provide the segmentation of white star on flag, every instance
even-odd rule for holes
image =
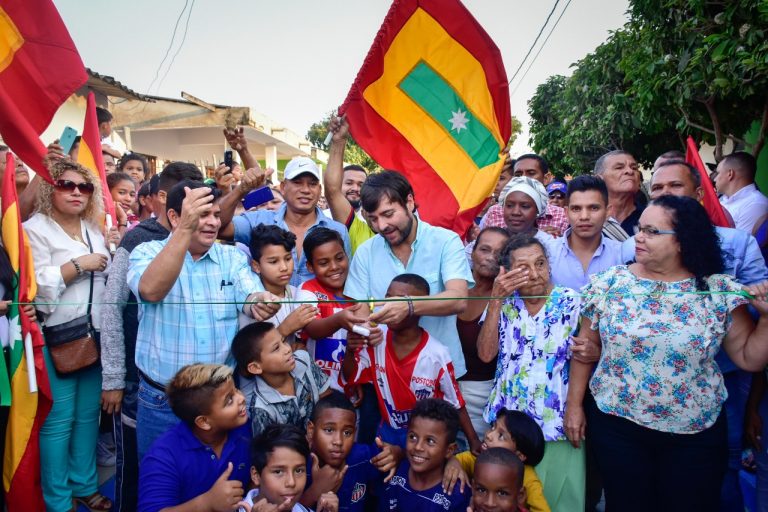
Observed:
[[[9,338],[10,342],[10,347],[14,348],[15,344],[22,341],[22,334],[20,318],[17,314],[15,317],[9,319],[10,329],[10,334]],[[19,314],[23,314],[20,310]]]
[[[460,109],[455,112],[451,111],[452,117],[448,120],[451,124],[451,130],[456,130],[458,134],[462,129],[466,129],[469,120],[466,115],[466,112],[464,112]]]

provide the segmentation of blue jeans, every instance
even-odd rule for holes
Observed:
[[[126,381],[123,396],[120,413],[112,415],[116,450],[115,496],[113,508],[113,512],[128,512],[137,510],[138,480],[138,464],[136,430],[136,424],[138,389],[138,382]]]
[[[140,377],[138,392],[136,423],[136,434],[139,463],[143,457],[157,438],[177,424],[180,420],[175,416],[170,407],[167,396],[164,392],[151,386]]]

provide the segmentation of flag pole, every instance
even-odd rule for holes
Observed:
[[[38,393],[38,388],[36,374],[34,355],[32,344],[32,338],[30,333],[27,333],[24,340],[24,347],[28,377],[29,389],[30,393]]]

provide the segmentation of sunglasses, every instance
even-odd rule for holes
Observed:
[[[70,180],[57,180],[54,186],[56,189],[65,191],[72,192],[77,188],[81,194],[88,195],[94,193],[94,184],[86,182],[80,183],[76,183]]]

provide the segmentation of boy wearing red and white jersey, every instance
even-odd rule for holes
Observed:
[[[429,398],[440,398],[450,403],[459,410],[461,427],[469,440],[471,448],[479,451],[481,444],[468,416],[454,373],[453,365],[447,348],[418,325],[419,316],[412,314],[400,323],[381,326],[385,341],[375,346],[368,346],[366,339],[354,333],[348,335],[348,350],[354,350],[354,357],[346,357],[343,362],[343,374],[348,386],[371,382],[375,385],[382,419],[379,433],[383,441],[404,447],[410,413],[417,401]],[[403,274],[394,278],[387,291],[387,297],[402,297],[407,300],[411,297],[429,295],[429,285],[422,277],[414,274]]]
[[[344,249],[343,241],[338,232],[327,228],[319,227],[307,233],[303,243],[303,249],[306,256],[308,269],[315,274],[315,278],[303,283],[299,289],[313,293],[318,300],[318,316],[303,328],[302,338],[307,344],[307,350],[315,362],[330,378],[331,387],[343,391],[339,381],[342,360],[346,349],[347,332],[353,325],[365,322],[364,304],[356,304],[344,301],[349,298],[343,295],[343,289],[348,274],[349,260]]]

